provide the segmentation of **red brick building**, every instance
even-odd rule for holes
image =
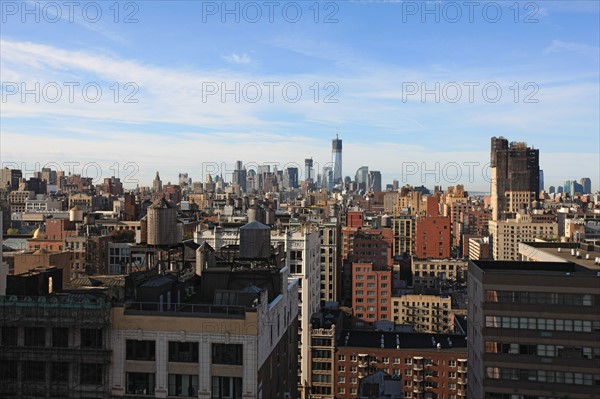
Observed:
[[[69,236],[73,236],[77,235],[76,227],[76,223],[72,222],[67,219],[46,219],[45,223],[46,229],[46,235],[48,239],[55,240],[64,240],[65,237]]]
[[[390,269],[377,270],[372,263],[352,263],[352,285],[353,289],[352,302],[353,313],[356,318],[361,320],[365,323],[371,324],[380,320],[390,320],[391,308],[392,278],[392,273]]]
[[[346,219],[347,219],[346,223],[347,227],[352,228],[356,228],[361,227],[363,226],[364,216],[364,211],[360,210],[362,211],[348,211],[346,215]]]
[[[387,270],[392,264],[393,231],[389,228],[379,229],[373,229],[351,228],[347,227],[342,230],[342,246],[341,250],[343,287],[342,298],[344,302],[347,306],[351,306],[351,300],[353,292],[355,288],[352,281],[352,262],[372,262],[377,270]]]
[[[398,375],[402,377],[404,399],[434,398],[439,399],[459,399],[466,398],[467,386],[467,341],[465,336],[448,334],[406,333],[371,331],[342,331],[340,337],[334,359],[334,377],[335,397],[339,399],[356,399],[360,380],[366,376],[381,370],[391,375]]]
[[[439,216],[438,200],[438,196],[427,197],[426,215],[417,220],[416,226],[415,254],[419,259],[434,258],[449,258],[451,255],[451,224],[450,217]]]

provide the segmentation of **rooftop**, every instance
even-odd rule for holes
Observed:
[[[556,259],[559,262],[570,262],[577,265],[576,271],[585,273],[586,271],[595,273],[600,271],[600,264],[596,258],[600,258],[600,243],[596,241],[596,244],[578,243],[539,242],[528,242],[523,244],[533,249],[532,254],[527,256],[535,257],[535,251],[543,252],[546,255]]]
[[[550,272],[554,272],[562,274],[567,273],[571,273],[576,271],[576,264],[569,262],[539,262],[517,261],[489,261],[477,260],[471,262],[485,272],[516,274],[522,272],[538,272],[543,273]]]
[[[415,333],[389,332],[354,330],[345,330],[341,333],[338,345],[340,347],[380,348],[393,349],[421,349],[438,350],[438,342],[441,346],[440,350],[447,350],[464,349],[468,346],[466,336],[453,334]]]

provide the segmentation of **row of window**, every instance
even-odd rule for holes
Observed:
[[[212,343],[212,364],[243,365],[243,344],[228,344]],[[196,342],[185,342],[169,341],[169,348],[168,357],[170,362],[176,362],[197,363],[199,360],[199,344]],[[126,342],[126,359],[138,361],[154,361],[156,353],[156,342],[152,340],[131,340],[129,338]]]
[[[367,356],[363,361],[370,362],[381,362],[387,364],[391,361],[389,357],[383,357],[380,359],[374,356]],[[413,358],[407,356],[404,360],[404,365],[413,365]],[[456,360],[448,360],[448,367],[456,367],[457,363]],[[353,362],[357,362],[358,358],[357,355],[349,355],[349,361]],[[392,358],[393,364],[401,364],[401,358],[396,357]],[[338,356],[338,361],[346,361],[346,355],[340,354]],[[432,359],[425,359],[424,363],[427,365],[434,365]],[[344,371],[343,366],[340,366],[339,371]],[[441,360],[441,364],[444,365],[445,361]],[[436,365],[440,364],[439,360]],[[414,361],[417,363],[417,360]]]
[[[600,385],[600,374],[579,373],[558,371],[527,369],[523,369],[496,367],[487,367],[486,372],[487,378],[492,379],[510,380],[533,381],[549,383],[555,383],[581,385]]]
[[[103,342],[103,329],[80,329],[80,347],[84,348],[99,349],[104,347]],[[47,346],[46,337],[46,328],[42,327],[28,327],[24,329],[24,340],[23,345],[27,347],[43,347]],[[53,347],[61,348],[65,348],[69,347],[69,328],[56,327],[51,329],[51,335],[49,344]],[[8,327],[4,326],[1,331],[2,335],[0,342],[2,346],[18,346],[18,327]]]
[[[459,265],[455,265],[451,264],[447,265],[444,264],[440,265],[429,264],[429,265],[425,264],[421,264],[415,263],[414,265],[414,269],[417,270],[421,269],[426,271],[429,267],[429,270],[446,270],[446,266],[448,266],[448,270],[453,270],[457,268],[464,268],[468,267],[464,264]]]
[[[67,362],[22,361],[21,364],[21,378],[23,382],[38,383],[45,383],[48,378],[53,383],[68,383],[70,371],[73,366]],[[97,386],[104,384],[104,365],[93,363],[80,363],[77,367],[79,370],[78,380],[80,384]],[[9,360],[0,363],[0,381],[6,382],[18,380],[18,361],[14,360]]]
[[[356,290],[355,293],[355,295],[364,295],[364,291],[362,290]],[[370,296],[374,296],[376,295],[376,291],[367,291],[367,295]],[[385,291],[380,291],[381,296],[387,296],[389,292]],[[386,288],[388,287],[383,287],[383,285],[382,285],[382,289]]]
[[[550,357],[577,358],[593,359],[594,358],[600,359],[600,348],[582,347],[567,347],[560,345],[548,345],[544,344],[538,345],[511,343],[503,343],[492,341],[486,341],[485,346],[485,353],[496,353],[513,354],[528,355]]]
[[[516,291],[506,291],[486,290],[486,302],[503,303],[534,304],[562,305],[573,306],[591,306],[598,305],[599,299],[597,295],[568,293],[534,292]]]
[[[198,397],[199,381],[197,375],[174,374],[169,374],[168,381],[169,396],[182,397]],[[211,382],[212,393],[211,398],[234,399],[242,398],[242,378],[233,377],[213,376]],[[128,372],[126,376],[127,380],[126,389],[126,394],[141,395],[155,395],[155,373],[146,373]]]
[[[517,329],[544,330],[547,331],[561,331],[590,332],[600,330],[600,321],[579,320],[554,319],[523,317],[495,316],[489,315],[485,317],[485,327]]]
[[[376,288],[376,284],[374,283],[368,283],[367,286],[367,288]],[[356,283],[356,288],[362,288],[364,287],[364,283]],[[387,283],[382,283],[381,286],[381,288],[388,288],[388,287]]]
[[[355,278],[357,280],[364,280],[365,275],[356,275]],[[375,280],[375,276],[373,275],[367,275],[367,280]],[[383,280],[387,279],[387,277],[388,276],[382,276],[381,280]],[[386,277],[386,278],[382,278],[385,277]]]

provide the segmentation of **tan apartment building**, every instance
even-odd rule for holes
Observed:
[[[407,324],[413,326],[414,330],[418,332],[437,333],[446,333],[454,331],[454,318],[451,312],[451,298],[432,295],[403,295],[398,297],[392,297],[392,319],[395,324]]]
[[[421,259],[413,258],[411,264],[411,270],[413,277],[413,286],[416,288],[435,288],[448,282],[466,281],[466,277],[468,265],[467,260],[451,259]]]
[[[517,213],[515,218],[503,220],[491,220],[489,223],[490,233],[492,237],[493,245],[493,258],[496,260],[519,260],[518,248],[518,244],[522,242],[533,241],[536,239],[558,239],[558,223],[554,222],[537,222],[533,221],[531,215],[523,213]]]

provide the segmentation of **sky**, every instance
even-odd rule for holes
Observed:
[[[430,187],[464,184],[469,191],[489,191],[490,137],[501,136],[538,148],[547,187],[589,176],[594,191],[600,188],[600,2],[596,1],[226,1],[5,1],[0,1],[0,160],[3,167],[20,167],[26,174],[45,166],[96,178],[118,175],[127,187],[148,186],[158,170],[164,183],[177,181],[179,172],[186,172],[195,181],[204,180],[206,174],[223,174],[228,181],[236,159],[248,165],[269,164],[280,169],[304,164],[304,159],[312,157],[318,170],[331,162],[331,140],[338,134],[343,141],[343,175],[352,177],[361,165],[381,171],[383,183],[399,182]]]

